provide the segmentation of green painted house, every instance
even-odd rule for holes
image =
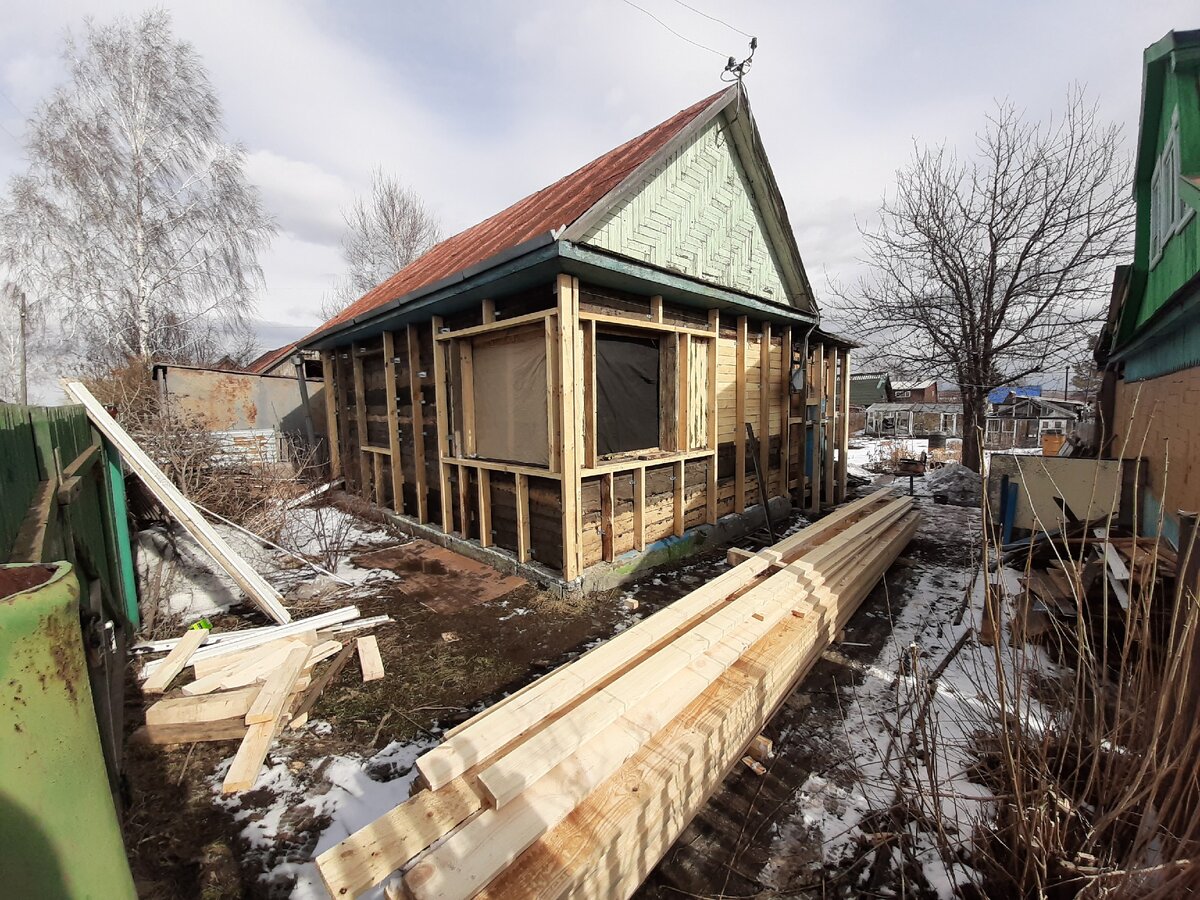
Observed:
[[[1097,347],[1097,360],[1106,373],[1100,401],[1110,456],[1143,457],[1148,461],[1140,529],[1154,532],[1161,512],[1164,534],[1175,543],[1178,539],[1178,511],[1200,509],[1200,323],[1200,167],[1200,30],[1171,32],[1145,50],[1142,103],[1134,177],[1136,228],[1133,262],[1117,269],[1108,321]]]

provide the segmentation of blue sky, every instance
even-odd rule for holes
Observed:
[[[339,248],[342,208],[368,188],[373,167],[383,166],[417,190],[440,215],[447,235],[467,227],[719,88],[723,58],[681,41],[624,0],[486,2],[231,2],[170,2],[177,34],[201,52],[224,104],[228,137],[247,146],[249,173],[281,229],[263,264],[267,282],[258,313],[269,321],[311,326],[323,294],[343,269]],[[1136,133],[1142,49],[1172,28],[1200,27],[1200,11],[1193,2],[801,2],[689,3],[759,37],[759,50],[747,82],[756,116],[819,300],[830,278],[853,279],[861,251],[856,222],[867,222],[917,141],[969,148],[994,98],[1008,98],[1040,118],[1060,106],[1071,82],[1086,84],[1107,118],[1123,123],[1130,148]],[[59,55],[65,29],[79,29],[86,14],[102,19],[147,8],[142,2],[0,1],[0,179],[21,170],[24,119],[64,74]],[[746,38],[669,0],[635,0],[678,31],[727,55],[744,55]]]

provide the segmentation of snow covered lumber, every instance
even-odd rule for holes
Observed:
[[[291,620],[291,616],[281,603],[281,595],[231,549],[225,541],[131,437],[108,413],[99,402],[80,381],[66,381],[63,388],[73,400],[83,405],[93,423],[110,442],[117,447],[122,457],[151,491],[169,510],[185,529],[235,582],[255,605],[275,622],[285,624]]]
[[[316,861],[323,880],[333,897],[356,897],[403,867],[405,891],[416,898],[547,897],[573,892],[594,897],[629,896],[759,734],[777,706],[843,626],[911,538],[919,520],[911,499],[882,491],[850,504],[745,562],[573,662],[556,670],[454,730],[443,744],[417,762],[430,787],[324,853]]]

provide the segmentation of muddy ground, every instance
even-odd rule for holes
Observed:
[[[394,580],[369,583],[317,601],[288,604],[298,617],[353,601],[365,617],[387,613],[396,621],[375,631],[385,663],[386,678],[366,685],[353,661],[323,693],[310,718],[319,725],[286,736],[268,758],[281,757],[310,796],[329,789],[323,769],[334,756],[367,757],[395,742],[435,741],[440,732],[707,581],[725,569],[723,548],[652,574],[624,590],[566,602],[528,585],[500,600],[448,614],[435,613],[403,594]],[[822,661],[794,692],[764,732],[775,740],[777,754],[763,777],[739,765],[639,891],[641,897],[822,895],[840,879],[838,868],[825,865],[819,843],[806,838],[796,792],[810,772],[834,773],[844,761],[845,686],[860,676],[851,665]],[[307,863],[329,822],[304,802],[287,809],[268,848],[246,840],[246,819],[264,815],[276,799],[264,787],[240,795],[231,807],[214,805],[214,779],[236,749],[236,741],[165,747],[128,747],[125,834],[139,895],[152,898],[287,897],[295,882],[284,863]],[[905,553],[911,564],[896,566],[851,622],[839,652],[851,660],[871,660],[889,636],[893,602],[926,563],[969,566],[969,510],[960,510],[965,521],[961,540],[921,531]],[[369,766],[367,774],[381,785],[411,775],[405,761]],[[128,713],[131,732],[142,720],[143,699],[132,680]],[[780,860],[779,834],[791,834]],[[637,611],[628,611],[623,597],[637,599]],[[451,631],[459,640],[442,640]]]

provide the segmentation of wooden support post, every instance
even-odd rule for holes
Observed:
[[[804,373],[802,389],[797,398],[797,405],[799,409],[799,426],[797,462],[798,469],[797,476],[797,503],[800,507],[804,507],[807,478],[807,442],[808,438],[807,409],[809,386],[809,364],[808,357],[809,351],[807,335],[801,347],[799,363]]]
[[[825,413],[824,386],[824,344],[817,347],[810,371],[812,375],[811,379],[814,383],[817,409],[813,424],[813,438],[812,442],[813,454],[811,469],[809,509],[811,513],[819,513],[824,452],[824,427],[823,422]]]
[[[386,390],[390,456],[389,463],[393,495],[392,509],[398,513],[404,513],[403,488],[404,484],[397,403],[398,399],[395,366],[395,334],[386,330],[383,335],[384,367]]]
[[[590,468],[595,466],[597,461],[596,359],[596,322],[590,321],[581,322],[583,341],[583,367],[581,375],[584,389],[583,402],[584,432],[585,443],[584,454],[584,466]]]
[[[329,476],[332,481],[343,474],[341,464],[337,419],[337,397],[335,391],[335,354],[328,351],[321,351],[322,372],[324,385],[323,389],[326,421],[326,429],[329,457]]]
[[[745,509],[745,489],[746,437],[745,431],[746,415],[746,355],[747,321],[746,316],[738,316],[736,327],[735,404],[735,513],[743,513]]]
[[[560,355],[561,343],[560,316],[548,316],[545,320],[546,387],[548,463],[551,472],[561,472],[561,451],[564,428],[561,418],[564,385],[563,372]]]
[[[639,467],[633,471],[634,483],[634,534],[635,546],[638,551],[644,550],[645,546],[645,467]]]
[[[463,447],[458,450],[463,458],[471,458],[476,456],[475,401],[473,377],[473,346],[470,340],[454,341],[458,348],[460,369],[460,390],[462,410]]]
[[[835,383],[836,367],[836,349],[831,349],[825,352],[824,420],[825,424],[825,451],[822,458],[824,489],[822,493],[825,502],[832,504],[834,500],[834,451],[836,438],[835,427],[835,403],[836,387]]]
[[[476,470],[478,489],[478,514],[479,538],[481,546],[485,548],[491,546],[491,509],[490,470],[481,468]]]
[[[528,476],[522,473],[518,473],[514,476],[515,483],[516,528],[517,532],[517,556],[519,561],[526,562],[530,556],[530,534]]]
[[[771,352],[771,323],[763,321],[761,329],[759,396],[759,426],[758,433],[759,455],[759,468],[764,496],[769,499],[772,494],[770,486],[769,450],[770,440],[770,390],[772,381],[770,372]]]
[[[561,443],[561,487],[563,576],[568,582],[579,578],[582,568],[581,542],[582,523],[579,504],[581,451],[579,437],[581,419],[577,408],[582,395],[582,384],[578,374],[582,367],[582,345],[577,339],[579,328],[579,279],[560,273],[557,284],[558,292],[558,357],[561,389],[559,414]]]
[[[663,322],[663,299],[661,295],[655,295],[650,298],[651,317],[651,321],[659,323]]]
[[[482,301],[482,320],[483,324],[491,324],[496,321],[495,310],[495,299],[487,298]]]
[[[838,415],[838,430],[837,489],[837,502],[844,502],[847,497],[848,451],[850,420],[849,412],[850,370],[850,355],[848,349],[840,352],[841,382]]]
[[[382,507],[386,502],[386,488],[384,479],[383,464],[383,460],[384,454],[378,453],[371,453],[372,461],[374,496],[375,505]]]
[[[421,368],[419,338],[416,326],[410,324],[406,327],[410,392],[412,408],[412,426],[414,445],[413,461],[415,478],[415,488],[418,522],[423,523],[428,522],[428,497],[426,475],[426,460],[424,436],[424,408],[420,376]]]
[[[715,524],[717,520],[717,504],[718,484],[717,475],[718,425],[719,421],[718,404],[718,360],[719,310],[710,310],[708,318],[713,337],[708,342],[707,364],[708,374],[708,397],[707,448],[713,453],[708,463],[708,473],[706,495],[707,512],[706,519],[709,524]]]
[[[780,462],[780,493],[784,496],[790,496],[790,438],[791,392],[790,375],[792,328],[788,326],[782,330],[780,389],[781,393]]]
[[[365,383],[363,369],[363,362],[357,342],[351,344],[351,357],[355,398],[355,421],[359,452],[360,486],[360,495],[370,502],[371,468],[370,454],[364,449],[368,444],[366,417]]]
[[[679,452],[686,452],[691,449],[689,438],[689,422],[691,413],[689,407],[690,379],[689,362],[691,339],[689,334],[676,334],[675,339],[677,361],[675,378],[677,427],[676,448]]]
[[[685,518],[685,462],[681,459],[674,463],[673,480],[673,501],[674,527],[673,529],[675,536],[680,537],[684,534]]]
[[[459,512],[459,517],[461,528],[461,533],[464,538],[470,538],[470,507],[469,484],[469,471],[464,465],[457,465],[457,488]]]
[[[600,484],[601,492],[601,535],[602,557],[604,561],[611,562],[614,557],[614,483],[614,476],[611,472],[601,476]]]
[[[442,530],[448,534],[453,533],[453,500],[450,487],[450,469],[445,460],[449,455],[448,392],[446,382],[446,369],[444,355],[446,347],[446,342],[438,342],[437,337],[442,325],[442,317],[433,317],[432,324],[437,440],[441,506],[441,518]]]

